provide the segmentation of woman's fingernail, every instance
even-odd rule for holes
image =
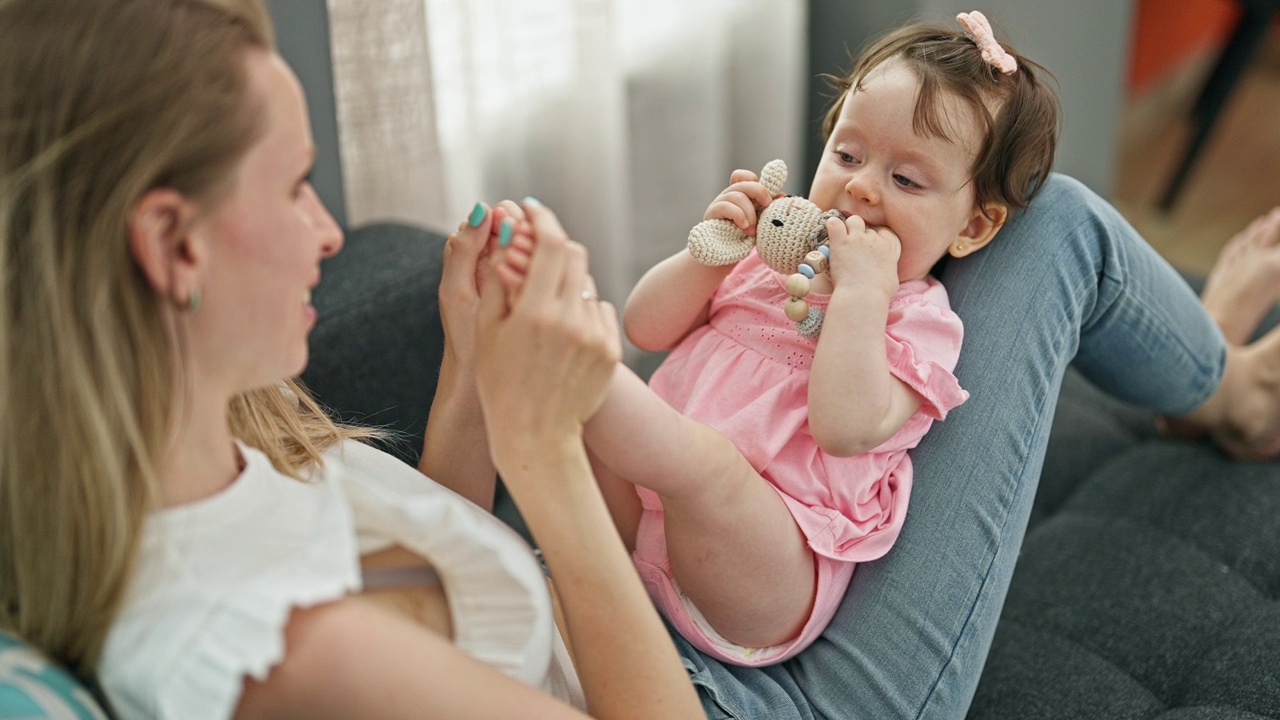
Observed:
[[[527,205],[538,206],[542,206],[542,204],[537,198],[530,196],[526,196],[522,202]]]
[[[486,214],[486,210],[484,206],[481,202],[477,202],[474,207],[468,219],[468,224],[473,228],[478,227],[482,222]]]
[[[508,218],[503,220],[500,225],[499,238],[499,247],[506,248],[510,243],[513,230],[513,226],[511,220]]]

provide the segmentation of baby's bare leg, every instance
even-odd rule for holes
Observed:
[[[587,454],[595,477],[611,516],[628,552],[634,552],[636,548],[636,538],[643,509],[634,485],[619,474],[601,460],[591,449],[587,447]]]
[[[590,450],[602,464],[626,480],[653,490],[662,498],[669,559],[679,586],[717,631],[736,644],[749,647],[773,646],[796,636],[808,616],[814,600],[816,576],[812,553],[781,498],[729,441],[713,429],[679,414],[621,364],[604,407],[586,425],[584,436]]]
[[[585,428],[584,438],[602,493],[625,544],[633,551],[641,509],[633,485],[643,485],[662,497],[669,561],[680,588],[714,628],[729,641],[749,648],[777,645],[796,636],[808,617],[815,597],[816,573],[813,555],[781,498],[729,441],[711,428],[679,414],[620,363],[607,401]],[[517,223],[498,255],[496,273],[510,293],[519,292],[533,246],[532,237]]]

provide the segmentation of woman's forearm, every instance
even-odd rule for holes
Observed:
[[[446,353],[443,362],[425,433],[423,451],[418,468],[422,473],[469,499],[486,510],[493,510],[496,481],[496,471],[491,459],[482,410],[472,372],[462,368]]]
[[[503,469],[503,475],[514,479],[507,485],[539,544],[558,592],[566,625],[565,629],[591,715],[597,718],[645,717],[678,718],[704,718],[697,697],[667,633],[638,578],[594,480],[581,439],[562,435],[560,440],[545,439],[523,454],[528,460]]]

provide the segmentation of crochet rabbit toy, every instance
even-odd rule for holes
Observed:
[[[729,220],[703,220],[691,230],[688,240],[689,251],[698,262],[711,266],[733,264],[747,257],[753,245],[764,264],[777,272],[788,275],[787,288],[792,297],[786,304],[785,312],[804,336],[815,337],[821,329],[822,313],[819,308],[811,308],[803,298],[808,294],[813,276],[826,271],[828,254],[825,224],[829,217],[843,217],[838,210],[821,211],[807,199],[795,196],[784,196],[774,200],[763,210],[757,207],[757,231],[754,239]],[[779,193],[787,177],[787,167],[781,159],[767,163],[760,176],[760,182],[773,196]]]

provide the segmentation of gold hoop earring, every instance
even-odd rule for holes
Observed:
[[[193,289],[189,295],[185,308],[185,311],[189,313],[195,313],[201,305],[202,300],[201,295],[198,289]]]

